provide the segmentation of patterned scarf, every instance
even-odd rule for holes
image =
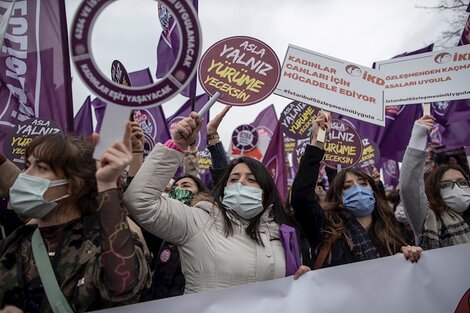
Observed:
[[[451,210],[445,210],[440,217],[436,216],[433,210],[428,209],[423,229],[419,237],[419,246],[426,250],[443,247],[466,243],[470,243],[470,227],[460,215]]]
[[[346,234],[352,241],[353,245],[352,252],[356,261],[361,261],[373,259],[380,257],[380,255],[371,240],[366,230],[362,226],[355,218],[351,218],[346,224]]]

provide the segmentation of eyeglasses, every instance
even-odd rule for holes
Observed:
[[[469,188],[470,186],[470,181],[465,179],[459,179],[461,180],[454,181],[448,180],[442,181],[439,183],[440,189],[442,189],[453,188],[456,183],[460,188]]]

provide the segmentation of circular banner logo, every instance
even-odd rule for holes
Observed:
[[[256,146],[258,142],[258,133],[256,127],[246,124],[238,126],[233,132],[232,135],[232,143],[234,147],[240,150],[249,151],[253,150]]]
[[[114,60],[111,67],[111,77],[113,81],[121,85],[127,86],[131,86],[130,78],[127,71],[124,66],[120,61],[116,60]]]
[[[378,167],[380,159],[380,150],[378,146],[375,142],[370,140],[367,138],[363,138],[362,141],[363,150],[362,151],[362,155],[357,166],[358,168],[362,169],[373,166]]]
[[[325,148],[325,153],[323,161],[327,167],[336,169],[341,164],[341,169],[345,169],[353,167],[358,163],[362,155],[362,142],[357,132],[351,124],[341,120],[332,120],[330,131],[326,134],[324,146]]]
[[[23,169],[25,165],[25,159],[24,155],[26,147],[30,144],[33,139],[39,136],[61,132],[60,127],[54,122],[47,120],[34,118],[36,119],[29,119],[18,124],[13,128],[10,134],[5,137],[3,149],[6,158],[7,158],[13,162],[21,169]]]
[[[78,9],[73,21],[71,29],[71,48],[72,58],[78,73],[86,85],[101,99],[108,102],[130,107],[151,107],[159,105],[176,95],[188,84],[195,72],[200,54],[201,33],[196,13],[188,1],[180,1],[160,0],[171,12],[180,30],[180,49],[174,65],[167,75],[161,80],[154,84],[138,88],[122,86],[109,80],[98,68],[93,57],[91,47],[91,33],[93,25],[100,12],[115,0],[84,0]]]
[[[221,96],[218,101],[225,104],[240,106],[252,105],[265,99],[275,90],[280,78],[280,63],[275,53],[270,47],[260,40],[254,38],[241,36],[227,38],[219,41],[209,48],[202,57],[199,67],[199,79],[203,88],[208,94],[213,95],[217,92],[220,92]]]
[[[315,118],[317,113],[314,107],[305,103],[297,101],[293,101],[282,111],[279,122],[282,130],[286,136],[296,139],[303,139],[309,137],[311,129],[312,124]]]

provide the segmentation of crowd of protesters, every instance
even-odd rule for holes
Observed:
[[[376,170],[365,173],[354,168],[337,172],[328,187],[322,183],[319,173],[324,152],[323,143],[317,140],[318,130],[329,131],[330,115],[320,112],[313,123],[310,143],[306,148],[286,203],[281,199],[271,173],[257,160],[244,156],[229,160],[217,132],[229,106],[207,124],[208,146],[212,159],[212,181],[208,186],[198,178],[192,149],[201,128],[201,118],[194,112],[175,126],[170,141],[157,144],[144,160],[143,156],[144,134],[136,122],[128,122],[123,140],[111,144],[98,162],[92,158],[93,149],[100,137],[96,134],[87,139],[61,134],[46,135],[33,140],[25,152],[26,167],[22,171],[0,154],[0,193],[7,201],[9,207],[0,214],[4,237],[0,244],[0,312],[81,312],[292,276],[296,279],[308,271],[402,253],[410,263],[419,262],[421,251],[470,242],[470,180],[467,172],[457,165],[441,165],[425,173],[427,136],[435,120],[427,114],[416,122],[402,165],[399,191],[386,196]],[[181,164],[185,164],[183,175],[174,177]]]

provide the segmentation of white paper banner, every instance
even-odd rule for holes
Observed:
[[[297,313],[334,312],[363,313],[371,312],[392,313],[418,312],[435,313],[454,313],[460,301],[469,304],[470,272],[469,268],[470,252],[470,243],[451,247],[427,251],[423,253],[419,262],[414,265],[408,262],[400,255],[309,272],[296,281],[291,277],[242,286],[142,303],[130,306],[126,306],[100,311],[101,312],[137,312],[141,313],[160,312],[170,313],[174,312],[235,313],[278,313],[293,312]]]
[[[385,79],[385,105],[403,105],[429,102],[446,101],[470,98],[470,45],[465,45],[448,49],[377,62],[375,67],[382,72]]]
[[[336,113],[381,126],[385,126],[383,96],[383,90],[384,80],[379,76],[383,75],[376,70],[298,47],[290,44],[284,60],[279,83],[274,93],[281,96],[306,103]]]

